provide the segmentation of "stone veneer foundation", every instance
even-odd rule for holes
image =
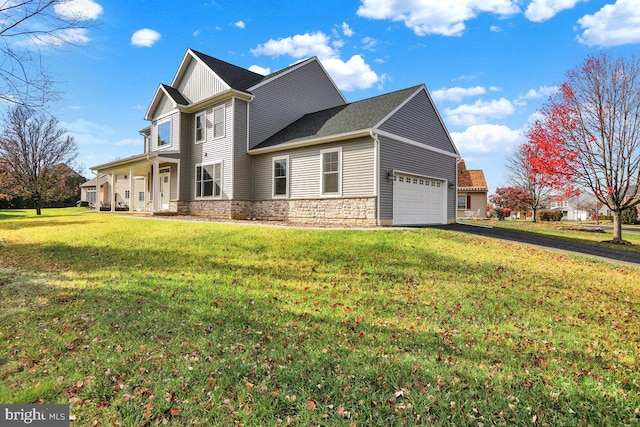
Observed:
[[[336,225],[340,224],[376,226],[376,197],[366,197],[364,198],[334,198],[312,199],[281,199],[253,201],[206,200],[186,202],[177,202],[177,213],[181,214],[223,219],[256,219],[261,220],[284,221],[295,223]]]

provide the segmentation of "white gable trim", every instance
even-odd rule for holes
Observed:
[[[162,96],[166,96],[172,104],[174,111],[177,107],[177,105],[173,99],[164,88],[161,83],[155,93],[151,103],[144,117],[145,120],[153,120],[153,115],[159,103],[162,98]]]
[[[303,60],[287,69],[287,70],[279,73],[277,72],[271,77],[249,88],[248,91],[252,91],[261,87],[304,66],[312,63],[317,62],[320,67],[333,86],[336,91],[340,96],[345,104],[347,101],[344,97],[342,93],[337,86],[318,58],[316,56]]]
[[[232,88],[191,50],[192,49],[188,49],[170,86],[176,88],[182,79],[186,71],[191,60],[195,60],[203,66],[217,79],[228,89]]]
[[[409,96],[400,104],[381,120],[373,127],[376,133],[383,135],[385,132],[378,129],[386,121],[395,114],[409,102],[420,93],[424,92],[427,97],[430,104],[435,112],[438,119],[445,132],[445,133],[455,152],[457,158],[461,157],[453,140],[452,139],[448,130],[425,85],[423,83],[413,94]],[[395,136],[394,139],[399,140],[400,137]],[[446,151],[442,152],[446,154]]]

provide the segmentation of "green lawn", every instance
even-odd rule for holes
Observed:
[[[290,425],[398,426],[403,425],[481,426],[500,425],[581,426],[638,425],[640,418],[640,269],[436,229],[320,230],[134,218],[72,210],[46,211],[44,216],[0,214],[0,403],[69,403],[77,425],[128,426],[166,425],[247,426]]]

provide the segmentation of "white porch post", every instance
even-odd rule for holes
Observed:
[[[95,173],[96,185],[96,197],[94,207],[95,210],[99,211],[102,199],[100,192],[101,192],[99,180],[100,175],[98,169],[93,172]]]
[[[112,171],[111,176],[111,195],[110,200],[111,198],[111,203],[110,208],[111,212],[115,212],[116,195],[115,188],[116,183],[115,180],[116,176],[114,171]]]
[[[154,159],[153,167],[152,174],[153,172],[152,181],[152,213],[157,211],[158,195],[159,178],[158,175],[159,174],[158,169],[158,160]]]
[[[129,169],[129,204],[128,202],[129,208],[129,212],[133,212],[134,210],[134,202],[135,200],[133,192],[134,188],[133,183],[133,170],[131,166]]]

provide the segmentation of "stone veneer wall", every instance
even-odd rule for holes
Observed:
[[[334,198],[312,199],[281,199],[254,201],[204,200],[178,203],[178,213],[205,217],[224,219],[249,219],[285,221],[308,224],[325,224],[376,225],[376,197],[365,197],[363,198]]]
[[[296,223],[315,224],[333,224],[376,225],[376,197],[366,197],[362,198],[334,198],[312,199],[282,199],[254,201],[251,214],[255,219],[270,220],[284,220]]]

